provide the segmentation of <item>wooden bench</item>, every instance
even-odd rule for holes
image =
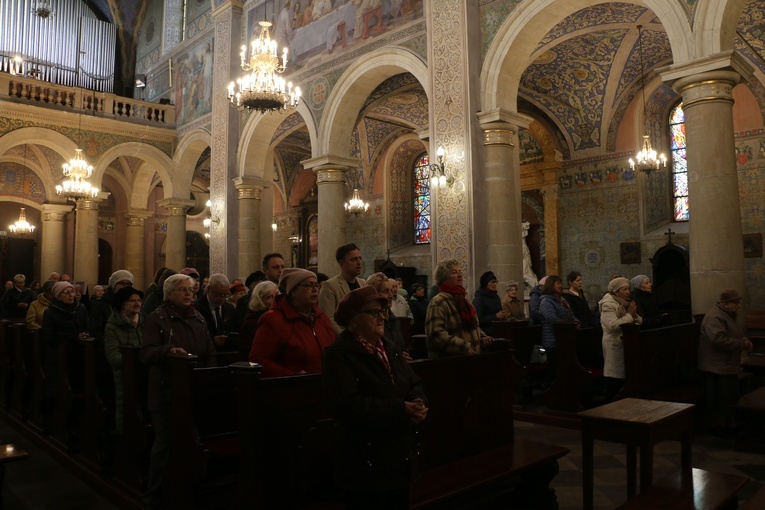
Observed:
[[[761,510],[765,508],[765,484],[743,503],[737,508],[740,510]]]
[[[13,444],[2,444],[0,447],[0,508],[4,508],[3,502],[2,491],[6,469],[6,464],[23,460],[29,457],[29,453]]]
[[[634,324],[621,325],[625,366],[625,381],[619,397],[623,398],[630,397],[688,403],[701,403],[703,399],[703,387],[697,365],[697,356],[700,331],[700,323],[687,323],[668,327],[645,330]]]
[[[513,398],[514,386],[521,374],[509,350],[478,355],[416,361],[411,366],[422,379],[428,396],[430,413],[419,429],[421,479],[411,487],[410,502],[414,509],[466,504],[468,508],[481,499],[506,497],[522,507],[523,502],[534,501],[534,508],[558,508],[554,493],[548,486],[557,471],[557,460],[569,452],[565,448],[528,441],[515,441],[513,434]],[[260,378],[260,365],[241,363],[233,366],[239,404],[241,459],[240,487],[237,493],[237,504],[253,508],[294,507],[343,508],[330,476],[333,422],[324,405],[320,375],[312,375],[276,378]],[[289,503],[285,503],[284,494],[290,494]]]
[[[737,493],[748,481],[747,477],[724,473],[719,473],[693,468],[690,473],[682,470],[670,476],[657,481],[649,488],[619,507],[618,510],[673,509],[716,510],[735,510],[738,506]]]
[[[153,432],[150,418],[147,408],[147,369],[140,361],[140,347],[119,346],[122,355],[123,421],[123,432],[119,438],[117,444],[116,476],[123,483],[132,490],[138,492],[142,490],[143,481],[148,473],[149,457],[153,436]]]
[[[494,321],[492,324],[496,337],[509,339],[514,353],[514,357],[524,370],[523,377],[516,386],[519,397],[522,401],[527,402],[531,400],[533,389],[540,387],[548,366],[544,363],[532,362],[532,354],[536,345],[541,345],[542,329],[540,325],[532,325],[527,321]]]
[[[738,427],[738,433],[736,439],[736,448],[745,451],[752,451],[765,452],[765,387],[761,387],[740,397],[736,404],[731,407],[735,414]]]
[[[577,329],[574,324],[554,324],[554,329],[556,344],[557,357],[555,378],[545,394],[545,404],[550,410],[569,412],[578,412],[591,404],[595,382],[603,379],[602,338],[602,330],[598,328]]]

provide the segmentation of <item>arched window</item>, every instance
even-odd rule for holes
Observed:
[[[673,207],[673,218],[675,222],[689,221],[689,215],[688,179],[687,168],[686,139],[684,119],[684,113],[682,107],[682,103],[680,103],[672,109],[669,116],[669,126],[671,145],[672,179]]]
[[[412,187],[413,191],[413,206],[414,244],[430,244],[431,234],[430,218],[431,220],[430,195],[429,166],[429,159],[427,154],[423,154],[416,162],[413,169]]]

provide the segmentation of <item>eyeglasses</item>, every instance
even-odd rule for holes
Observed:
[[[74,295],[75,293],[76,292],[72,289],[67,289],[63,291],[60,293],[63,295]]]
[[[374,318],[381,317],[383,317],[383,312],[387,310],[384,309],[375,309],[371,310],[366,310],[361,312],[369,315]]]
[[[132,286],[132,282],[126,280],[124,281],[116,282],[115,287],[119,285],[122,286]]]
[[[319,287],[319,283],[313,282],[314,283],[299,284],[299,286],[314,289],[318,289]]]
[[[173,289],[173,291],[182,293],[193,294],[194,289],[189,287],[181,287],[179,288]]]

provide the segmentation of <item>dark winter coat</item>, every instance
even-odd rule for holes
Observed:
[[[419,298],[413,295],[409,300],[409,305],[413,315],[414,321],[410,331],[412,335],[421,334],[425,334],[425,323],[428,305],[428,301],[425,297]]]
[[[498,320],[497,313],[501,311],[502,307],[502,301],[497,292],[492,292],[482,287],[476,291],[472,303],[477,313],[480,327],[487,335],[492,336],[493,332],[492,322]]]
[[[542,324],[542,317],[539,310],[540,302],[542,295],[542,287],[538,285],[530,290],[529,310],[530,318],[534,324]]]
[[[568,303],[572,312],[578,321],[579,321],[582,328],[591,328],[599,325],[595,320],[583,291],[579,296],[567,291],[563,293],[563,297]]]
[[[664,318],[659,311],[657,303],[653,294],[638,288],[633,290],[629,298],[637,303],[637,312],[643,319],[642,329],[647,329],[659,327],[663,325],[668,325],[669,320]]]
[[[546,348],[555,348],[556,345],[555,340],[553,324],[559,323],[574,322],[575,318],[571,311],[564,306],[558,298],[550,294],[543,294],[540,300],[539,311],[542,318],[542,346]]]
[[[114,381],[115,395],[116,423],[117,431],[122,432],[123,389],[122,384],[122,354],[119,346],[141,347],[142,326],[145,320],[145,316],[142,311],[138,315],[138,320],[136,326],[117,311],[114,311],[107,322],[104,334],[104,342],[105,354],[111,368]]]

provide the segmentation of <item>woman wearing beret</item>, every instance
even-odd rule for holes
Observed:
[[[506,313],[502,308],[502,299],[499,297],[497,289],[498,282],[495,274],[491,271],[487,271],[480,276],[480,287],[475,293],[474,298],[472,303],[476,311],[481,329],[489,335],[493,335],[492,321],[503,320],[506,318]]]
[[[276,297],[270,309],[261,317],[250,354],[249,360],[263,365],[262,376],[273,377],[322,372],[322,353],[336,338],[328,316],[318,308],[318,284],[316,274],[308,270],[297,268],[288,268],[283,270],[279,282],[279,289],[283,292]]]
[[[426,418],[428,410],[425,396],[419,380],[405,360],[401,351],[385,337],[383,314],[389,300],[379,295],[371,285],[350,292],[340,301],[335,314],[335,321],[345,328],[331,347],[326,350],[323,377],[327,404],[337,420],[334,472],[336,481],[346,498],[349,509],[408,509],[408,492],[410,481],[416,471],[416,458],[417,454],[415,426]]]

